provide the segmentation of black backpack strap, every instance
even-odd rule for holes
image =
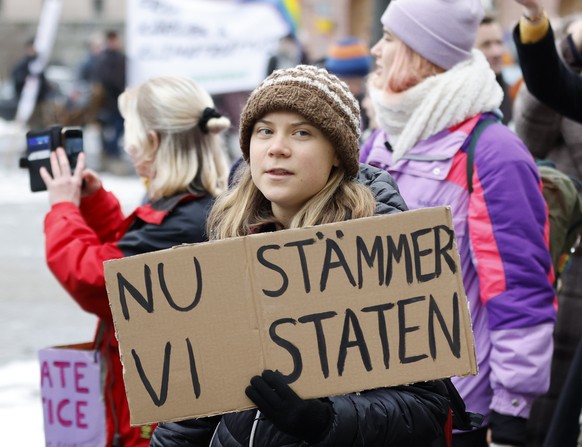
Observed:
[[[470,195],[473,191],[472,179],[474,171],[474,154],[476,145],[479,138],[482,132],[490,125],[498,122],[498,120],[490,118],[485,118],[478,123],[468,137],[470,139],[469,142],[466,153],[467,157],[467,185]]]
[[[465,431],[475,429],[480,427],[484,419],[483,415],[466,411],[465,403],[450,379],[447,378],[442,380],[447,389],[453,418],[453,428],[459,430]]]

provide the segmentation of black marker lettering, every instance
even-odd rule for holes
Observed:
[[[307,239],[301,241],[291,242],[284,245],[286,247],[297,247],[298,252],[303,275],[305,292],[308,293],[310,292],[310,281],[308,267],[305,254],[304,246],[312,245],[316,243],[315,239]]]
[[[286,290],[288,286],[289,282],[288,278],[284,270],[280,267],[266,260],[264,256],[265,251],[270,250],[279,250],[281,246],[277,245],[268,245],[259,248],[257,252],[257,258],[260,264],[272,270],[277,272],[281,275],[282,279],[282,284],[281,288],[275,291],[271,291],[263,289],[263,293],[267,296],[272,297],[278,297],[282,295]]]
[[[325,335],[323,330],[322,321],[333,317],[337,315],[337,313],[333,311],[307,315],[299,318],[298,321],[303,324],[308,323],[313,323],[315,328],[321,368],[324,378],[329,378],[329,370],[327,352]]]
[[[435,237],[435,252],[436,257],[435,262],[437,266],[437,270],[440,275],[441,269],[441,258],[444,259],[449,268],[453,274],[456,273],[457,269],[456,263],[449,253],[453,248],[455,235],[452,229],[444,225],[434,227]],[[440,231],[446,233],[446,243],[443,247],[441,241]]]
[[[342,376],[345,366],[348,348],[354,347],[358,347],[361,355],[362,361],[367,371],[372,371],[372,366],[370,356],[365,342],[364,335],[358,320],[354,312],[350,309],[346,309],[346,313],[344,321],[337,366],[339,376]],[[355,338],[356,339],[350,342],[350,327],[353,327]]]
[[[124,317],[128,322],[130,318],[126,299],[125,290],[127,290],[136,301],[149,313],[153,313],[154,309],[151,275],[151,270],[147,264],[144,264],[144,279],[147,298],[142,295],[135,286],[133,286],[119,271],[117,274],[120,302]]]
[[[201,392],[201,388],[197,371],[195,358],[192,346],[189,338],[186,338],[186,342],[188,350],[190,370],[193,388],[196,399],[200,397]]]
[[[452,336],[448,329],[443,316],[433,296],[430,294],[429,307],[429,318],[428,322],[429,344],[430,352],[433,359],[436,359],[437,354],[434,327],[434,319],[437,318],[437,319],[451,351],[455,357],[460,358],[461,352],[460,328],[459,313],[459,302],[457,293],[455,292],[453,296],[453,321]]]
[[[277,327],[282,324],[291,324],[296,325],[297,323],[294,319],[288,318],[285,318],[274,321],[269,328],[269,334],[274,343],[288,351],[293,361],[293,371],[288,375],[284,375],[288,381],[287,383],[292,383],[300,377],[303,367],[301,354],[298,348],[291,342],[279,336],[276,332]]]
[[[430,254],[433,253],[433,249],[429,248],[421,251],[419,244],[419,238],[431,232],[431,228],[425,228],[411,233],[412,242],[413,242],[416,277],[417,281],[421,283],[429,281],[435,278],[435,272],[424,274],[422,272],[421,258]]]
[[[363,275],[362,266],[363,268],[362,256],[369,268],[373,267],[376,260],[378,264],[378,282],[380,286],[384,283],[384,255],[382,239],[379,235],[375,237],[371,252],[371,254],[362,237],[358,236],[356,239],[357,259],[358,277],[358,288],[361,289],[363,285]]]
[[[390,356],[389,343],[387,331],[387,327],[385,313],[386,312],[394,307],[394,303],[387,303],[368,307],[362,309],[363,312],[377,312],[378,316],[378,327],[379,335],[382,347],[383,355],[383,361],[385,369],[389,369]]]
[[[196,257],[193,258],[196,276],[196,282],[197,286],[195,296],[193,302],[189,305],[185,307],[181,307],[176,304],[171,295],[168,288],[165,280],[164,267],[163,263],[158,263],[158,273],[160,284],[161,289],[168,302],[172,308],[178,311],[185,312],[189,311],[196,307],[200,300],[201,295],[202,291],[202,276],[201,272],[200,265]]]
[[[413,270],[411,252],[406,235],[401,234],[398,240],[398,244],[397,246],[391,236],[387,236],[387,261],[385,285],[389,286],[392,278],[394,267],[393,259],[399,264],[404,255],[406,278],[407,284],[412,284],[413,280]]]
[[[171,343],[167,341],[164,354],[163,369],[161,384],[161,388],[159,398],[146,375],[137,352],[133,348],[131,351],[139,376],[147,391],[155,405],[159,407],[163,405],[167,399],[169,378],[169,372],[171,352]]]
[[[401,363],[404,364],[412,363],[428,357],[426,354],[422,354],[409,357],[406,356],[406,334],[408,333],[417,331],[420,326],[414,326],[406,327],[406,320],[405,307],[408,305],[425,300],[425,296],[419,296],[399,301],[398,302],[398,310],[399,332],[399,358]]]
[[[328,276],[329,276],[329,271],[334,268],[342,267],[348,279],[352,286],[356,286],[355,280],[350,270],[344,255],[337,243],[331,239],[326,239],[326,250],[323,268],[322,271],[320,285],[320,291],[322,292],[326,289]],[[331,262],[332,252],[336,254],[338,261]]]

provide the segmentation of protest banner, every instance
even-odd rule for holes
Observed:
[[[75,447],[91,446],[96,447],[106,446],[105,407],[101,384],[101,366],[99,353],[91,349],[92,343],[48,348],[39,350],[41,392],[44,420],[45,446],[50,447],[66,446]]]
[[[290,32],[289,26],[273,5],[259,2],[254,3],[221,2],[205,0],[192,1],[174,0],[127,0],[127,28],[128,85],[136,85],[150,78],[163,75],[182,75],[198,81],[209,93],[214,94],[253,90],[265,77],[268,58],[275,49],[279,39]]]
[[[471,324],[463,285],[450,208],[440,207],[330,224],[176,247],[105,263],[106,283],[121,354],[132,425],[174,420],[242,410],[254,406],[244,393],[251,377],[267,368],[282,371],[301,398],[329,396],[444,377],[469,375],[477,372]]]

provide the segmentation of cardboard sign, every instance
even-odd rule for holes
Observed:
[[[441,207],[362,219],[314,227],[268,233],[173,248],[104,263],[107,287],[122,359],[132,424],[177,420],[253,408],[244,391],[252,377],[267,368],[286,374],[294,390],[304,398],[322,397],[445,377],[476,374],[477,370],[468,306],[463,286],[450,208]]]
[[[101,374],[99,353],[90,349],[91,343],[43,349],[39,351],[41,392],[44,418],[45,443],[46,447],[55,446],[69,446],[73,447],[92,446],[106,446],[105,406],[101,388]]]

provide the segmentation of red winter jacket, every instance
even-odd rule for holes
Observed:
[[[124,218],[119,202],[112,193],[101,189],[96,193],[83,199],[79,208],[69,202],[56,203],[45,217],[46,254],[47,264],[60,283],[84,310],[97,316],[99,320],[95,344],[101,353],[103,362],[107,365],[107,374],[103,389],[107,411],[108,446],[148,446],[153,426],[129,427],[129,412],[122,374],[122,369],[105,285],[103,261],[164,249],[178,244],[201,242],[207,240],[205,232],[206,219],[212,204],[212,198],[208,196],[198,196],[186,193],[158,200],[139,207],[128,217]]]

